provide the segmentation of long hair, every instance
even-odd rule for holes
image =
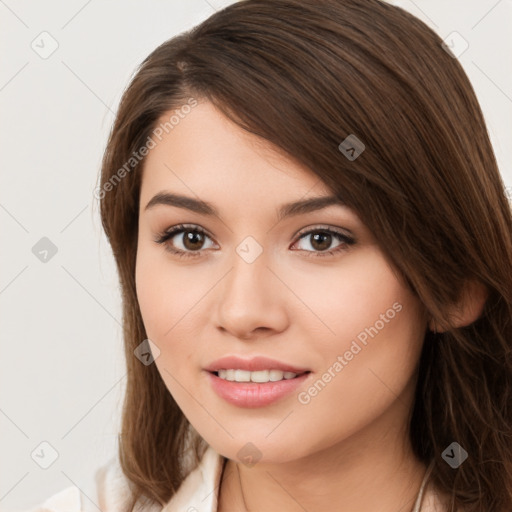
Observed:
[[[219,11],[192,29],[161,44],[140,65],[122,97],[104,155],[98,192],[102,223],[117,263],[122,293],[125,352],[128,377],[119,442],[120,464],[133,489],[132,509],[139,499],[165,504],[173,497],[190,468],[184,462],[191,449],[196,465],[206,447],[172,398],[154,364],[142,365],[133,352],[146,337],[134,284],[143,147],[150,148],[162,130],[156,123],[165,114],[186,115],[198,99],[207,99],[242,129],[265,139],[316,174],[339,198],[359,215],[406,283],[419,298],[442,332],[426,332],[419,364],[418,380],[409,429],[414,453],[423,462],[435,461],[431,479],[434,486],[450,496],[449,512],[461,509],[471,512],[503,512],[512,510],[512,213],[478,101],[464,70],[436,33],[408,12],[379,0],[242,0]],[[489,292],[481,316],[468,326],[451,327],[449,310],[461,297],[467,281],[480,282]],[[455,441],[468,453],[468,457],[456,470],[445,462],[442,452]],[[339,147],[350,136],[364,143],[364,151],[356,158],[349,158]],[[172,127],[172,120],[163,127],[167,133]]]

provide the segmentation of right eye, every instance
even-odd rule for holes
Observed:
[[[185,225],[181,224],[170,228],[161,233],[155,241],[156,243],[163,244],[166,250],[180,257],[196,257],[201,256],[205,238],[211,239],[204,229],[196,225]],[[173,242],[173,239],[177,239],[177,242]],[[176,247],[176,244],[182,247]]]

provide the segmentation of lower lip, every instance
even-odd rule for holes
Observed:
[[[273,403],[290,394],[303,384],[311,373],[306,373],[292,379],[285,379],[280,381],[263,383],[242,383],[225,380],[210,372],[207,372],[212,386],[214,390],[221,398],[234,405],[242,407],[251,408],[262,407]]]

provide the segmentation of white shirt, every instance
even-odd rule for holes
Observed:
[[[69,487],[54,495],[35,508],[26,512],[97,512],[98,508],[103,512],[123,512],[127,509],[130,493],[127,481],[116,458],[113,458],[103,466],[99,468],[95,475],[96,487],[96,496],[85,497],[76,486]],[[164,507],[156,504],[148,508],[137,509],[146,512],[217,512],[217,505],[218,493],[224,458],[208,446],[199,465],[189,473],[176,493]],[[433,466],[429,466],[424,478],[412,512],[445,512],[446,508],[439,499],[437,493],[426,482]]]

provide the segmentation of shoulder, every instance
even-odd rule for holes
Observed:
[[[86,495],[76,486],[70,486],[51,496],[47,500],[25,512],[97,512],[99,508],[103,512],[117,512],[127,509],[131,493],[128,481],[124,475],[118,461],[117,457],[113,457],[97,469],[94,476],[95,489],[94,496]]]

